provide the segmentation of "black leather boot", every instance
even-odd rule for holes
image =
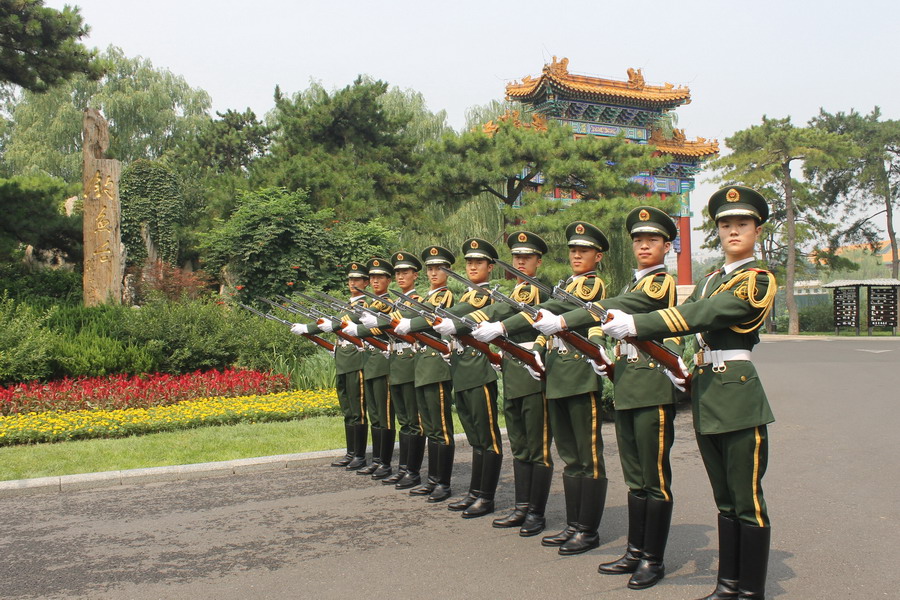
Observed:
[[[563,482],[566,510],[567,527],[556,535],[543,537],[541,543],[544,546],[560,546],[573,536],[576,532],[579,515],[579,508],[581,500],[581,488],[582,478],[570,476],[563,474]]]
[[[353,460],[354,450],[353,427],[345,424],[345,432],[347,453],[344,456],[332,462],[330,466],[335,467],[345,467]]]
[[[738,598],[742,600],[764,600],[768,561],[769,557],[771,528],[767,527],[758,527],[741,522],[740,527],[740,558],[739,593]]]
[[[599,535],[598,530],[604,509],[608,480],[604,478],[596,479],[584,476],[581,486],[581,498],[579,506],[579,515],[575,534],[560,546],[559,554],[565,556],[580,554],[599,547]]]
[[[642,557],[642,550],[644,543],[647,499],[637,497],[630,491],[627,498],[628,514],[628,524],[627,547],[624,556],[617,560],[599,565],[598,572],[609,574],[621,574],[634,573]]]
[[[427,502],[434,503],[445,501],[450,497],[452,491],[450,486],[455,452],[455,445],[436,444],[438,451],[438,456],[437,460],[438,468],[438,480],[432,491],[427,498]]]
[[[467,508],[463,511],[462,518],[477,518],[494,512],[495,508],[494,499],[502,465],[503,455],[489,451],[485,451],[483,459],[483,464],[481,482],[479,488],[480,491],[476,500]]]
[[[372,462],[368,465],[359,469],[357,472],[358,475],[370,475],[375,472],[382,463],[380,456],[382,434],[384,430],[381,428],[371,427],[372,441]]]
[[[439,444],[434,440],[428,437],[427,441],[428,453],[428,472],[426,481],[419,484],[409,490],[410,495],[421,495],[426,496],[431,494],[437,484],[439,475],[438,460],[438,456],[439,452],[438,448]]]
[[[665,569],[663,560],[671,522],[673,503],[655,499],[648,497],[647,502],[643,555],[637,568],[627,584],[630,589],[643,589],[651,587],[660,581],[665,576]]]
[[[529,494],[528,510],[518,534],[523,537],[529,537],[541,533],[545,527],[545,510],[553,477],[553,467],[540,464],[532,464],[531,483]]]
[[[412,488],[421,484],[421,480],[420,471],[424,456],[426,441],[425,436],[411,435],[407,438],[408,446],[406,464],[406,470],[396,482],[395,489],[407,489]]]
[[[457,511],[463,511],[473,504],[477,498],[482,475],[484,450],[472,448],[472,471],[470,481],[470,485],[467,494],[458,500],[448,504],[448,510]]]
[[[515,507],[513,511],[505,517],[500,518],[493,520],[492,526],[496,528],[503,528],[518,527],[523,524],[528,513],[530,496],[533,464],[514,459],[513,464],[515,499]]]
[[[350,471],[355,471],[366,466],[366,451],[368,430],[368,426],[364,424],[353,425],[354,445],[354,458],[345,468]]]
[[[398,434],[399,440],[399,447],[398,470],[392,475],[382,480],[382,484],[387,485],[394,485],[401,480],[408,470],[408,461],[410,440],[413,436],[401,432]]]
[[[381,430],[380,449],[379,456],[381,463],[377,469],[372,473],[372,479],[379,480],[389,477],[393,471],[391,464],[394,451],[395,439],[396,430],[386,428]]]
[[[718,513],[719,559],[717,585],[713,593],[700,600],[730,600],[738,598],[738,588],[740,568],[741,528],[738,519]]]

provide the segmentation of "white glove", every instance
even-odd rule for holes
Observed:
[[[449,354],[439,353],[441,357],[446,363],[447,365],[451,365],[451,354]]]
[[[490,362],[491,367],[497,372],[502,372],[502,364],[495,364],[492,362]]]
[[[411,320],[408,318],[401,318],[398,323],[394,330],[397,334],[404,335],[408,334],[411,327]]]
[[[475,339],[486,343],[502,335],[505,335],[505,329],[501,322],[492,322],[486,321],[479,324],[479,326],[473,330],[472,335]]]
[[[587,359],[587,363],[591,366],[594,372],[598,375],[602,377],[608,377],[608,373],[606,372],[607,366],[605,363],[599,363],[591,359]]]
[[[611,309],[607,311],[609,320],[601,326],[604,333],[618,340],[637,335],[633,316],[617,309]]]
[[[335,351],[333,350],[326,350],[326,351],[333,359],[335,356]]]
[[[343,331],[352,336],[358,337],[358,325],[353,322],[349,322],[344,325]]]
[[[309,327],[307,324],[298,323],[294,323],[291,328],[291,332],[297,335],[303,335],[308,333]]]
[[[687,391],[685,386],[686,380],[677,376],[668,369],[663,369],[664,374],[671,380],[675,388],[682,392]],[[678,357],[678,361],[679,365],[683,372],[687,372],[687,368],[681,357]]]
[[[533,327],[545,335],[552,335],[566,328],[562,316],[557,315],[546,309],[541,308],[539,312],[540,318],[533,323]]]
[[[375,328],[379,326],[377,318],[373,315],[369,313],[364,313],[360,318],[363,325],[370,329]]]
[[[539,371],[534,370],[530,365],[526,364],[524,365],[526,370],[533,379],[540,381],[544,371],[546,371],[540,355],[538,352],[534,351],[533,354],[541,370]]]
[[[333,321],[326,319],[320,319],[317,323],[320,329],[325,332],[332,332],[334,327]]]
[[[456,333],[456,327],[452,320],[448,319],[443,319],[432,327],[438,332],[443,335],[450,336]]]

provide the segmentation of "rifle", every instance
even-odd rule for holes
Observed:
[[[289,326],[293,326],[292,322],[281,319],[269,313],[264,313],[242,303],[238,302],[239,306],[256,315]],[[327,341],[313,334],[303,334],[301,335],[330,352],[334,352],[334,345]]]
[[[476,327],[477,323],[467,317],[460,317],[439,306],[429,307],[401,292],[393,292],[399,297],[405,300],[411,307],[416,306],[424,310],[430,312],[433,307],[434,315],[438,318],[433,322],[436,323],[445,318],[455,323],[458,330],[460,325],[469,329]],[[502,357],[498,354],[492,351],[487,343],[481,342],[470,335],[466,334],[458,334],[453,336],[462,344],[473,348],[482,352],[494,366],[502,367]]]
[[[501,334],[489,342],[495,345],[521,363],[528,366],[533,370],[539,373],[544,378],[544,370],[535,358],[533,353],[512,340],[507,336]],[[517,302],[498,291],[496,287],[492,288],[486,288],[476,285],[466,278],[445,267],[439,267],[451,277],[477,292],[486,293],[494,300],[510,304],[519,311],[524,310],[519,306],[530,306],[523,303]]]
[[[357,308],[339,299],[329,295],[327,293],[316,290],[313,292],[320,296],[329,300],[333,306],[341,310],[345,310],[355,315],[359,315]],[[383,352],[389,352],[389,346],[383,341],[375,337],[370,336],[368,337],[354,339],[361,339],[372,346]],[[347,334],[343,334],[349,337],[354,337]],[[333,331],[338,332],[339,328]]]
[[[577,332],[564,329],[553,334],[581,352],[589,358],[606,366],[607,375],[611,380],[614,376],[615,364],[600,349],[598,345],[592,342],[585,336]],[[510,264],[498,259],[496,263],[515,276],[535,287],[549,297],[553,297],[553,290],[535,278],[524,273]],[[540,311],[533,306],[519,302],[498,293],[508,303],[525,313],[534,320],[540,320]]]
[[[328,320],[340,324],[341,320],[337,319],[330,315],[311,306],[305,307],[283,296],[276,295],[276,298],[288,303],[288,305],[300,310],[305,308],[312,312],[311,317],[317,322],[324,320]],[[335,335],[351,343],[361,349],[365,347],[362,340],[346,333],[341,330],[340,326],[335,326],[332,331]],[[318,302],[316,299],[297,292],[298,295],[310,302]]]
[[[449,346],[440,339],[424,332],[405,334],[396,333],[394,329],[399,323],[399,319],[394,319],[383,313],[380,314],[368,308],[364,308],[368,313],[378,318],[388,317],[390,321],[389,326],[384,330],[389,334],[405,342],[410,344],[418,342],[423,344],[444,354],[448,354],[450,350]],[[354,289],[366,296],[377,300],[387,305],[390,309],[399,311],[401,309],[396,304],[385,298],[363,289],[354,286]]]

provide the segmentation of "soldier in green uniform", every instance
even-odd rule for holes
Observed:
[[[363,369],[366,395],[373,438],[373,463],[360,469],[357,474],[370,474],[373,479],[383,479],[391,475],[392,471],[391,463],[395,439],[395,409],[389,384],[390,362],[387,353],[371,346],[368,351],[368,358]],[[370,284],[373,292],[378,295],[385,296],[393,277],[393,269],[389,261],[378,257],[370,259],[367,263]],[[370,329],[360,325],[360,321],[351,321],[353,327],[347,332],[358,337],[376,337],[387,344],[390,340],[387,335],[378,328]],[[390,309],[387,304],[373,300],[366,305],[376,310],[387,313]]]
[[[450,336],[455,347],[451,355],[451,373],[457,411],[468,441],[472,447],[472,475],[468,492],[464,497],[447,505],[450,510],[461,511],[464,518],[480,517],[494,512],[494,498],[502,464],[502,442],[497,416],[497,375],[485,354],[473,348],[461,345],[453,336],[468,331],[459,331],[449,318],[437,322],[434,329],[443,335]],[[471,238],[464,242],[462,250],[466,261],[466,275],[473,284],[486,285],[499,255],[493,245],[483,239]],[[488,305],[491,301],[488,294],[469,289],[449,311],[459,316],[467,315]]]
[[[341,338],[337,338],[335,348],[336,390],[340,406],[344,417],[347,440],[347,455],[331,464],[336,467],[344,466],[348,470],[357,470],[366,466],[366,454],[368,426],[366,411],[366,402],[363,369],[369,355],[357,346]],[[357,292],[355,288],[365,288],[369,283],[368,271],[363,263],[354,262],[348,267],[347,278],[351,304],[364,304],[364,297]],[[295,324],[291,331],[297,334],[332,331],[332,324],[326,321],[321,324]],[[351,321],[351,316],[346,314],[341,316],[342,321],[347,322]]]
[[[520,536],[526,537],[539,534],[545,527],[544,513],[552,481],[553,465],[550,454],[551,434],[546,397],[542,380],[532,374],[519,362],[505,355],[502,368],[504,383],[504,412],[513,462],[515,501],[514,510],[508,515],[493,521],[493,526],[499,528],[518,527]],[[548,249],[545,241],[536,234],[525,231],[515,231],[508,236],[507,243],[512,255],[512,265],[527,275],[534,277]],[[470,315],[477,321],[499,321],[518,313],[509,304],[495,303]],[[546,300],[538,289],[523,281],[519,281],[510,296],[516,301],[535,306]],[[532,351],[535,337],[531,330],[525,330],[510,339]]]
[[[542,545],[557,547],[561,555],[578,555],[599,546],[598,528],[604,509],[607,486],[601,429],[601,406],[602,378],[596,374],[580,353],[556,336],[546,338],[542,335],[535,340],[547,356],[546,385],[550,422],[558,452],[565,463],[563,478],[568,526],[560,533],[542,538]],[[604,233],[592,224],[578,221],[569,225],[566,230],[572,274],[565,283],[566,289],[587,302],[605,298],[605,284],[596,274],[596,269],[609,244]],[[514,335],[531,327],[534,321],[523,312],[499,322],[483,324],[476,332],[481,339],[490,339],[503,332]],[[578,308],[570,303],[552,299],[541,304],[541,313],[550,317]],[[587,325],[580,333],[588,334]]]
[[[674,439],[675,391],[667,376],[647,357],[630,344],[619,341],[615,353],[615,422],[619,454],[628,494],[628,538],[626,553],[618,560],[600,565],[599,572],[613,574],[632,573],[628,588],[643,589],[655,585],[664,575],[663,557],[668,536],[673,506],[670,454]],[[665,212],[650,206],[640,206],[631,211],[626,219],[626,227],[632,238],[632,247],[637,263],[634,277],[618,296],[596,303],[604,309],[618,309],[631,313],[642,313],[676,306],[676,283],[665,267],[664,260],[677,234],[676,224]],[[540,319],[534,326],[547,335],[562,329],[596,323],[597,318],[583,307],[557,317]],[[600,326],[590,329],[590,339],[602,347],[603,341]],[[605,373],[605,365],[597,365],[595,370]],[[681,351],[675,342],[673,350]]]
[[[417,349],[415,376],[416,403],[427,440],[428,452],[428,478],[422,483],[418,472],[399,481],[396,487],[403,489],[411,487],[410,494],[427,496],[427,501],[432,503],[446,500],[451,494],[451,481],[455,448],[452,413],[452,379],[449,364],[449,357],[444,357],[436,350],[421,343]],[[422,302],[433,307],[450,308],[454,303],[453,293],[446,287],[447,275],[440,267],[450,267],[456,261],[453,253],[441,246],[429,246],[422,251],[421,258],[425,265],[430,288]],[[414,320],[412,314],[403,314],[396,330],[407,333],[415,320],[417,330],[437,336],[436,332],[428,328],[422,329],[424,319]],[[422,454],[420,450],[417,456],[419,466],[422,461]]]
[[[632,315],[616,310],[610,311],[614,318],[602,327],[605,333],[619,339],[632,335],[639,340],[696,334],[700,349],[694,360],[695,369],[691,383],[693,417],[697,441],[718,508],[719,549],[720,553],[717,587],[705,600],[719,600],[729,598],[762,599],[764,595],[770,540],[770,524],[761,484],[767,466],[768,452],[767,425],[775,420],[751,358],[751,351],[759,340],[758,330],[771,310],[777,287],[773,274],[757,266],[754,251],[761,229],[768,216],[768,207],[763,196],[751,188],[730,186],[713,193],[708,204],[709,214],[716,223],[725,256],[724,266],[705,277],[682,305],[649,313]]]

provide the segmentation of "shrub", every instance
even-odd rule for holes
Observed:
[[[799,325],[800,331],[813,332],[828,332],[834,330],[834,322],[833,307],[831,302],[813,305],[804,308],[799,311]]]
[[[0,291],[6,290],[11,299],[44,305],[63,303],[72,304],[82,301],[82,273],[63,269],[37,268],[31,268],[22,263],[15,263],[0,263]]]
[[[47,376],[50,371],[50,358],[53,339],[52,333],[43,327],[50,312],[42,312],[26,304],[17,304],[4,293],[0,298],[0,384],[37,379]]]
[[[53,378],[86,376],[91,377],[122,373],[135,374],[155,371],[153,358],[145,349],[130,342],[126,343],[114,338],[107,337],[88,331],[81,331],[74,336],[56,335],[52,350],[52,374]]]

